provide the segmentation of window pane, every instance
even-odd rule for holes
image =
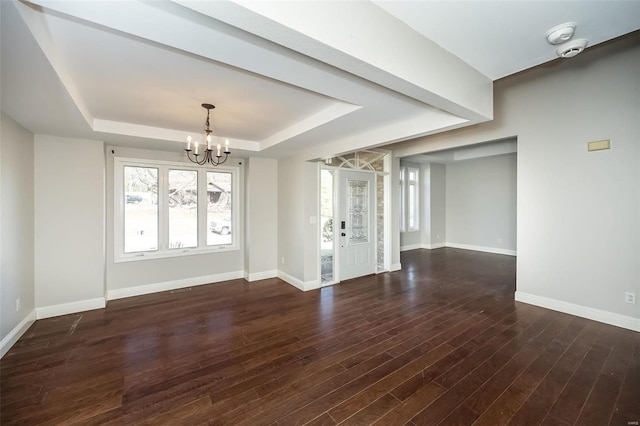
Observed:
[[[376,199],[377,221],[376,219],[377,233],[376,237],[377,243],[377,271],[384,271],[385,261],[385,246],[384,242],[385,236],[384,232],[385,226],[385,177],[378,175],[376,178]]]
[[[169,248],[172,249],[198,247],[197,235],[198,233],[197,196],[197,171],[169,170],[168,177],[169,191],[168,195],[169,211]]]
[[[153,251],[158,249],[158,168],[124,166],[124,191],[125,195],[124,212],[124,249],[125,253],[145,251]]]
[[[321,170],[320,220],[321,228],[321,249],[320,253],[321,259],[321,283],[333,282],[334,278],[334,239],[333,216],[333,172],[328,170]]]
[[[368,222],[369,192],[370,190],[368,181],[362,181],[347,179],[347,224],[348,244],[365,243],[369,241],[369,226]]]
[[[416,181],[417,179],[417,173],[416,169],[409,169],[409,180],[412,181]]]
[[[232,244],[232,197],[232,174],[228,172],[207,172],[207,196],[208,200],[207,215],[208,232],[207,233],[207,245],[227,245]]]

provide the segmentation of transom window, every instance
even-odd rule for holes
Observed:
[[[201,168],[179,163],[116,158],[114,162],[114,202],[115,262],[187,255],[238,249],[238,210],[237,205],[238,169],[234,167]]]

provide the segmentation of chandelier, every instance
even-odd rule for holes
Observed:
[[[229,139],[225,141],[224,151],[221,152],[221,145],[217,143],[216,150],[216,155],[213,154],[212,141],[212,134],[213,130],[210,129],[210,111],[215,108],[215,106],[204,102],[201,106],[207,110],[206,127],[203,132],[204,138],[203,146],[201,149],[198,141],[194,141],[194,150],[191,149],[192,139],[190,134],[187,139],[187,147],[185,150],[187,157],[190,161],[199,165],[204,165],[208,163],[214,166],[217,166],[224,163],[227,159],[230,153],[229,148]]]

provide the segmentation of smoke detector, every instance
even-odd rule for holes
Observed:
[[[574,34],[576,26],[576,22],[568,22],[554,27],[548,31],[547,30],[546,37],[548,42],[553,45],[563,43],[571,39]]]
[[[588,43],[586,39],[578,39],[565,43],[558,47],[556,51],[559,57],[564,58],[571,58],[576,56],[580,53],[586,48]]]

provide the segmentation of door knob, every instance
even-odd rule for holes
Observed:
[[[341,236],[345,237],[343,236],[346,236],[346,233],[343,232],[342,231]]]

